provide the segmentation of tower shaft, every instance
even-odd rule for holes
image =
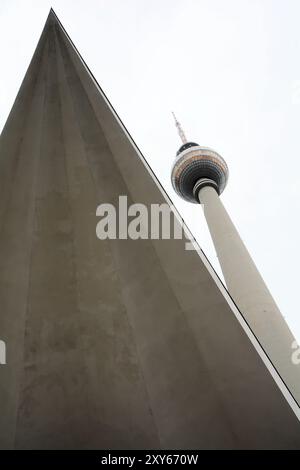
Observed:
[[[199,197],[217,254],[228,290],[264,349],[299,404],[300,402],[300,367],[292,363],[292,345],[295,340],[290,330],[252,259],[239,234],[222,203],[215,189],[209,186],[205,186],[199,190]]]

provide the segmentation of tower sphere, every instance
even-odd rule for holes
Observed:
[[[209,148],[201,146],[193,142],[184,142],[176,154],[176,159],[173,166],[171,178],[173,187],[179,196],[189,202],[199,203],[198,194],[200,190],[203,186],[213,186],[220,195],[222,193],[227,183],[229,173],[227,165],[224,159],[216,152]]]

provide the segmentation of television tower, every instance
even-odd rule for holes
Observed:
[[[202,205],[204,213],[220,264],[227,288],[250,327],[291,392],[299,405],[300,402],[300,367],[294,364],[291,358],[295,339],[274,300],[265,283],[219,197],[226,187],[229,173],[227,165],[223,158],[215,151],[187,140],[180,124],[173,113],[182,144],[177,152],[171,175],[172,184],[177,194],[188,202],[198,203]]]

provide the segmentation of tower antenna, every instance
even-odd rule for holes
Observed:
[[[183,130],[180,123],[179,122],[176,117],[173,111],[172,114],[174,118],[176,127],[177,127],[178,132],[183,144],[187,143],[187,139]]]

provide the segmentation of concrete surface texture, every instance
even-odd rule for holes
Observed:
[[[0,336],[7,343],[7,364],[0,367],[0,447],[6,449],[53,449],[224,448],[300,448],[300,423],[238,319],[228,295],[201,253],[185,250],[184,240],[100,240],[96,238],[96,208],[102,201],[117,204],[119,195],[128,195],[128,202],[161,203],[167,200],[63,30],[55,15],[51,12],[1,137],[0,146]]]
[[[292,346],[295,340],[287,324],[278,308],[267,287],[222,203],[222,202],[214,188],[206,186],[200,190],[199,196],[214,244],[228,290],[243,313],[247,321],[286,384],[300,405],[300,365],[294,364],[292,360]]]

